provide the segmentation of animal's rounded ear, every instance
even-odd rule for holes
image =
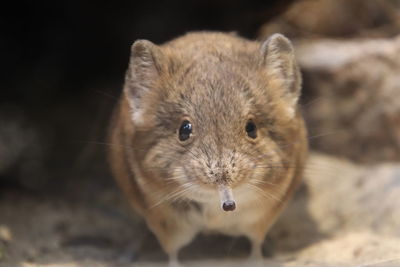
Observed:
[[[140,123],[148,105],[146,102],[146,98],[151,98],[151,95],[154,94],[154,84],[159,78],[162,71],[162,65],[164,60],[162,51],[158,46],[147,40],[136,40],[131,47],[131,53],[128,71],[127,71],[125,80],[124,91],[127,98],[131,106],[134,122]]]
[[[130,64],[131,70],[137,74],[141,74],[146,75],[144,74],[155,75],[160,73],[161,69],[162,54],[159,47],[151,42],[147,40],[137,40],[132,44],[131,49]]]
[[[293,47],[290,41],[284,35],[276,33],[272,35],[261,44],[261,51],[263,58],[263,65],[270,76],[280,81],[283,87],[284,95],[293,107],[294,109],[300,95],[301,85],[301,75],[297,64]]]

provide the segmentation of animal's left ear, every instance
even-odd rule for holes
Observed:
[[[296,60],[293,47],[290,41],[286,37],[281,34],[273,34],[262,44],[261,49],[264,61],[263,63],[266,68],[267,73],[272,77],[279,80],[284,90],[284,96],[289,102],[294,113],[296,105],[300,95],[301,85],[301,75]]]

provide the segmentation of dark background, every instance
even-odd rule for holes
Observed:
[[[1,74],[0,89],[0,188],[10,187],[36,191],[49,190],[54,193],[73,187],[74,181],[96,177],[101,185],[101,177],[108,177],[104,154],[108,145],[104,143],[108,118],[121,90],[129,55],[129,48],[135,39],[148,39],[156,43],[161,43],[192,30],[235,31],[248,38],[255,38],[261,25],[281,13],[294,0],[266,1],[180,1],[28,1],[16,2],[11,6],[2,6],[0,42]]]

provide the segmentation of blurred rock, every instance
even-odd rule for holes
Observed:
[[[360,264],[371,264],[380,262],[388,264],[400,254],[400,185],[400,164],[380,164],[369,166],[357,165],[345,160],[317,153],[312,153],[307,164],[304,182],[307,192],[302,192],[294,199],[271,231],[270,237],[276,246],[274,259],[295,259],[301,262],[306,261],[325,263],[343,263],[353,266]],[[307,220],[304,219],[304,209],[307,214]]]
[[[304,74],[304,88],[305,100],[304,109],[311,135],[316,134],[333,133],[325,137],[312,139],[311,144],[313,148],[328,153],[347,157],[357,162],[378,162],[400,160],[400,36],[389,39],[356,39],[341,41],[326,39],[314,40],[304,39],[295,43],[299,62]]]
[[[399,12],[400,2],[393,0],[301,0],[296,2],[283,14],[271,22],[264,25],[260,31],[260,36],[264,38],[274,33],[279,32],[284,34],[291,38],[318,37],[346,37],[363,36],[386,37],[395,35],[399,32],[400,26],[400,14]]]
[[[400,238],[400,186],[400,164],[390,164],[388,163],[364,166],[353,164],[347,161],[338,159],[320,154],[312,154],[306,169],[305,182],[309,190],[308,210],[318,226],[319,231],[328,235],[336,235],[348,231],[359,231],[368,229],[377,234],[381,234]]]

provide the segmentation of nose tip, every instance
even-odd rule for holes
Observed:
[[[234,211],[236,207],[236,205],[234,201],[225,201],[222,206],[223,210],[226,211]]]

